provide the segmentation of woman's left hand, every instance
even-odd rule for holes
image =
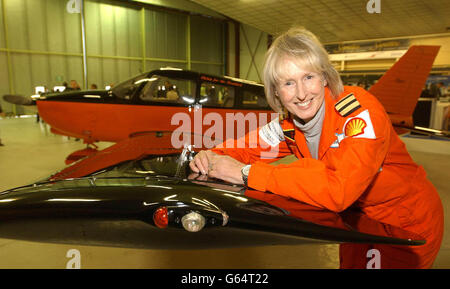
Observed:
[[[209,160],[209,166],[208,175],[215,178],[219,179],[235,184],[243,184],[243,182],[241,170],[246,164],[240,162],[229,156],[223,155],[214,154]]]

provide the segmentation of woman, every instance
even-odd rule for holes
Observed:
[[[293,28],[277,38],[267,52],[264,73],[265,90],[267,99],[272,108],[280,114],[279,118],[258,129],[259,140],[257,146],[252,148],[246,135],[247,148],[218,148],[208,151],[200,151],[189,165],[193,171],[262,191],[267,191],[340,213],[351,206],[358,207],[371,218],[419,234],[428,241],[425,245],[414,247],[345,244],[340,246],[341,268],[366,268],[368,251],[378,250],[381,258],[381,268],[430,268],[439,250],[443,233],[443,209],[437,191],[427,179],[423,168],[415,164],[393,128],[385,111],[375,97],[360,87],[344,87],[324,48],[313,34],[301,28]],[[299,159],[293,163],[274,166],[268,163],[290,154],[294,154]],[[265,157],[271,153],[272,159]]]

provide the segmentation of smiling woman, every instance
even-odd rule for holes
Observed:
[[[299,68],[295,64],[291,59],[285,58],[282,65],[285,69],[285,75],[279,81],[276,87],[275,95],[279,98],[283,106],[291,113],[300,119],[305,123],[310,121],[315,116],[322,104],[324,99],[326,80],[324,80],[320,74]]]
[[[312,33],[302,28],[293,28],[276,38],[267,53],[264,74],[266,96],[269,104],[281,116],[257,130],[258,142],[256,147],[250,147],[250,133],[245,136],[245,148],[219,146],[211,150],[199,152],[189,165],[193,171],[262,191],[267,191],[335,212],[356,209],[360,210],[378,221],[412,231],[426,238],[426,244],[418,247],[402,247],[384,245],[356,244],[343,244],[340,248],[340,268],[372,268],[375,261],[366,259],[376,254],[376,268],[430,268],[439,251],[443,235],[443,208],[437,191],[427,178],[424,169],[413,162],[404,145],[394,130],[387,114],[378,99],[360,87],[344,87],[337,72],[331,64],[324,48]],[[293,163],[274,166],[269,163],[293,154],[299,159]],[[266,157],[269,150],[276,152],[270,158]]]

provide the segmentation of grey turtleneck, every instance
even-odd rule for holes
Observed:
[[[294,117],[294,124],[304,133],[306,140],[307,146],[309,150],[311,155],[314,159],[318,159],[318,151],[322,128],[325,112],[325,104],[324,106],[325,101],[323,101],[321,106],[315,116],[308,122],[304,124],[300,121]]]

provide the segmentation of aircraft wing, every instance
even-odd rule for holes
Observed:
[[[85,176],[125,161],[134,160],[146,155],[162,155],[167,154],[180,153],[183,148],[177,149],[172,147],[171,142],[171,132],[162,132],[144,132],[126,139],[120,141],[100,151],[92,150],[87,158],[83,158],[55,174],[50,177],[51,180],[58,180],[70,178],[76,178]]]

